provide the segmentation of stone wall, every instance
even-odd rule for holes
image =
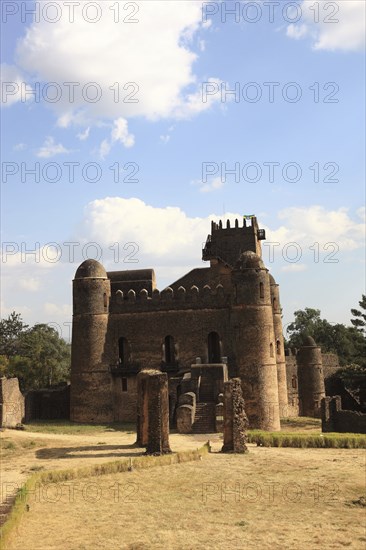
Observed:
[[[24,421],[24,398],[19,388],[19,383],[17,378],[8,378],[10,379],[4,378],[0,378],[0,427],[5,428],[12,428]]]
[[[329,353],[322,353],[322,360],[324,377],[325,379],[330,376],[340,368],[339,361],[337,354]]]
[[[321,406],[322,432],[364,433],[366,433],[366,414],[356,411],[342,410],[341,405],[341,396],[334,396],[332,397],[326,397],[322,399]]]
[[[70,385],[60,387],[35,390],[30,391],[26,394],[25,401],[25,421],[29,422],[33,420],[70,420]]]

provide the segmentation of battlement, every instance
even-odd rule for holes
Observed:
[[[145,312],[165,310],[193,309],[212,308],[225,308],[230,302],[230,295],[225,294],[223,286],[220,284],[213,288],[206,284],[201,290],[195,285],[188,289],[181,285],[175,292],[170,286],[160,292],[158,289],[153,290],[151,296],[145,288],[138,293],[131,289],[126,293],[120,290],[111,296],[110,313],[139,312]]]
[[[243,216],[242,226],[237,218],[231,228],[231,223],[229,219],[224,222],[221,219],[218,223],[211,220],[211,233],[222,230],[225,231],[228,229],[237,229],[246,230],[247,232],[258,231],[259,229],[257,219],[255,216]]]
[[[265,239],[265,231],[259,228],[256,216],[244,217],[241,226],[237,218],[232,227],[229,219],[226,223],[221,220],[217,223],[213,221],[211,223],[211,233],[207,238],[206,243],[202,252],[202,259],[205,261],[211,260],[211,265],[219,261],[233,267],[243,252],[252,251],[261,256],[261,246],[260,241]]]

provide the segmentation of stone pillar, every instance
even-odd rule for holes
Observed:
[[[168,386],[168,379],[167,374],[157,370],[142,370],[137,377],[137,440],[136,444],[147,449],[147,454],[159,455],[171,452],[169,442],[169,409]]]
[[[224,444],[222,448],[222,452],[244,453],[248,451],[246,444],[246,431],[248,427],[248,419],[245,412],[244,405],[244,400],[242,395],[241,382],[240,378],[234,378],[224,383]]]

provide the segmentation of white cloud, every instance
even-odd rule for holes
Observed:
[[[104,160],[105,157],[109,154],[111,150],[111,146],[110,142],[106,139],[104,139],[101,143],[99,149],[99,154],[100,158]]]
[[[114,121],[114,127],[112,131],[111,136],[112,142],[119,142],[123,144],[127,148],[131,148],[134,144],[134,136],[128,132],[128,125],[127,120],[123,118],[120,118]]]
[[[213,178],[211,182],[201,185],[200,190],[200,192],[205,193],[211,192],[222,188],[225,184],[226,183],[222,181],[221,177],[215,177],[217,178]]]
[[[41,82],[76,82],[74,102],[69,102],[69,89],[63,87],[62,99],[53,105],[57,112],[58,124],[64,128],[72,124],[92,125],[101,120],[122,120],[141,116],[151,120],[171,117],[187,118],[211,107],[213,100],[206,103],[202,102],[197,76],[193,73],[193,66],[199,55],[192,50],[193,39],[210,26],[202,23],[202,2],[195,0],[181,0],[178,9],[175,2],[153,1],[138,3],[139,11],[135,16],[139,22],[134,24],[113,22],[117,4],[120,9],[120,18],[126,17],[127,12],[123,11],[123,2],[108,1],[98,2],[102,14],[98,22],[91,24],[82,17],[83,3],[75,7],[75,20],[70,24],[68,9],[60,10],[62,14],[60,21],[50,24],[43,19],[38,23],[34,22],[27,30],[25,37],[19,41],[17,48],[17,64]],[[94,81],[101,92],[100,100],[93,102],[86,100],[89,91],[91,97],[93,90],[88,85]]]
[[[135,137],[128,132],[128,124],[127,120],[123,118],[120,118],[114,121],[114,126],[111,132],[110,142],[105,138],[100,145],[99,152],[100,157],[103,159],[109,154],[114,143],[120,142],[124,147],[129,148],[133,146],[135,142]]]
[[[24,290],[32,292],[36,292],[39,290],[40,286],[40,281],[38,278],[30,277],[28,278],[20,278],[19,281],[19,286]]]
[[[71,152],[71,151],[67,149],[60,143],[56,144],[53,137],[49,136],[46,139],[43,145],[37,153],[37,157],[44,158],[49,158],[55,156],[59,154],[67,154]]]
[[[171,138],[171,136],[167,134],[168,135],[160,135],[160,139],[164,144],[165,142],[165,144],[169,142]]]
[[[298,39],[302,38],[308,34],[308,29],[307,25],[303,24],[299,25],[291,24],[287,27],[286,31],[286,35],[291,38]]]
[[[307,248],[313,244],[318,243],[322,246],[328,243],[336,243],[342,251],[353,250],[362,247],[364,243],[364,224],[354,220],[350,217],[346,208],[341,208],[337,210],[326,210],[324,207],[317,205],[306,207],[293,207],[287,208],[279,212],[278,218],[284,222],[277,230],[267,229],[267,240],[274,242],[279,242],[283,245],[290,242],[295,242]],[[360,215],[362,209],[358,209],[356,213]]]
[[[5,107],[10,106],[20,101],[24,102],[31,97],[24,92],[31,89],[26,85],[19,69],[13,65],[9,65],[3,62],[0,67],[2,85],[1,83],[0,99],[1,105]]]
[[[321,0],[315,3],[311,0],[303,0],[301,6],[304,23],[290,24],[287,28],[286,34],[291,38],[299,39],[309,35],[312,37],[313,45],[314,50],[325,50],[334,51],[338,50],[349,51],[360,51],[364,48],[365,42],[365,2],[362,0],[339,0],[336,2],[329,2],[326,0]]]
[[[84,140],[88,139],[90,132],[90,127],[87,127],[84,132],[78,133],[77,136],[80,141],[86,141]]]

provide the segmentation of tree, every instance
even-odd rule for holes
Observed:
[[[359,301],[359,305],[361,308],[365,313],[362,313],[362,311],[355,309],[351,309],[351,312],[354,318],[350,320],[352,324],[357,330],[364,331],[366,326],[366,295],[362,295],[361,301]]]
[[[7,318],[0,321],[0,355],[2,355],[9,359],[11,357],[19,353],[20,340],[23,333],[28,329],[28,325],[24,324],[19,313],[13,311]]]
[[[347,327],[342,324],[332,324],[320,317],[320,310],[308,308],[304,310],[295,311],[295,321],[288,326],[287,331],[289,336],[288,341],[288,346],[299,348],[302,344],[306,335],[312,336],[317,344],[321,347],[323,352],[332,352],[337,354],[341,365],[347,365],[353,363],[360,365],[365,364],[364,350],[365,348],[365,339],[362,333],[354,327]]]
[[[30,328],[22,322],[20,314],[13,312],[10,316],[0,322],[0,375],[18,378],[22,391],[44,387],[68,381],[70,374],[70,346],[60,337],[55,329],[45,324],[37,324]]]
[[[9,367],[12,371],[13,375],[19,378],[22,389],[26,390],[47,387],[61,382],[65,382],[69,379],[70,371],[70,346],[60,337],[55,329],[45,324],[37,324],[24,333],[21,340],[21,354],[11,361]]]

